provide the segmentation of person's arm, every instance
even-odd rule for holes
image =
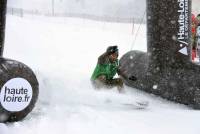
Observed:
[[[101,75],[97,77],[97,79],[103,82],[106,82],[106,76],[105,75]]]

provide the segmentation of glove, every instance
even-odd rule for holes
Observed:
[[[138,79],[134,76],[131,76],[127,78],[132,81],[136,81]]]

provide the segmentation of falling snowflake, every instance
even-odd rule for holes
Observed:
[[[153,85],[153,89],[157,89],[158,87],[158,85]]]

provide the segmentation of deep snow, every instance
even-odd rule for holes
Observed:
[[[95,66],[99,55],[104,52],[108,45],[118,45],[120,50],[120,56],[130,50],[134,37],[132,34],[132,24],[128,24],[100,22],[83,19],[71,18],[53,18],[30,16],[26,16],[23,18],[7,15],[6,38],[4,56],[10,58],[20,61],[30,66],[34,71],[39,79],[40,87],[40,92],[39,99],[34,110],[22,121],[8,124],[0,124],[0,134],[53,134],[57,133],[66,134],[153,134],[199,134],[200,128],[200,111],[196,111],[188,108],[183,105],[173,103],[162,99],[153,95],[148,94],[132,88],[126,87],[124,93],[119,94],[116,89],[98,91],[94,90],[90,84],[90,77]],[[146,26],[142,25],[133,49],[146,51]],[[137,100],[148,100],[150,104],[148,108],[144,110],[136,110],[129,106],[120,105],[123,103],[132,103]],[[133,29],[136,33],[138,25]]]

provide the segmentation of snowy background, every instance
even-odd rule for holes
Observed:
[[[135,18],[139,19],[144,13],[145,9],[145,0],[94,0],[41,0],[12,0],[8,0],[8,7],[16,8],[20,8],[24,10],[34,11],[38,12],[42,14],[52,14],[52,12],[55,14],[72,14],[79,15],[77,14],[88,15],[92,15],[107,18],[105,17],[120,18]]]
[[[134,18],[138,19],[144,14],[146,6],[146,0],[8,0],[8,7],[11,8],[17,8],[25,10],[34,11],[38,12],[42,14],[50,14],[53,12],[56,14],[63,14],[67,13],[80,14],[86,14],[104,17],[108,17],[129,18]],[[198,0],[192,0],[193,12],[196,14],[200,13],[200,7],[199,9],[200,1]]]
[[[192,10],[195,15],[196,15],[200,13],[200,5],[199,7],[200,3],[200,0],[192,0]]]
[[[126,87],[124,93],[118,94],[117,89],[97,91],[93,89],[90,83],[90,77],[96,64],[98,56],[104,52],[109,45],[118,45],[120,50],[120,57],[132,48],[137,50],[146,51],[146,25],[135,24],[133,28],[133,23],[119,23],[91,20],[78,18],[34,16],[35,15],[25,15],[22,17],[7,15],[6,35],[4,57],[14,59],[22,62],[30,66],[36,74],[40,84],[40,92],[39,99],[34,109],[23,121],[7,124],[0,124],[0,134],[53,134],[57,133],[68,134],[155,134],[199,134],[200,130],[200,111],[193,110],[186,107],[186,106],[167,101],[153,95],[148,94],[132,88]],[[131,106],[126,104],[131,104],[137,101],[144,101],[148,101],[150,106],[146,109],[138,110]],[[135,40],[136,32],[138,35]],[[138,26],[140,28],[138,33]]]

